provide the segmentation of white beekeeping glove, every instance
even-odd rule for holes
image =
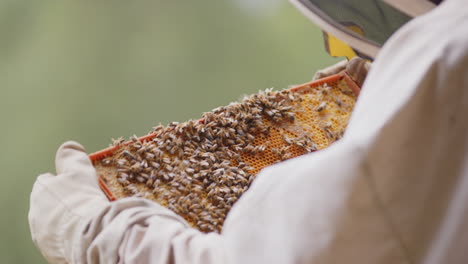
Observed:
[[[339,62],[335,64],[321,70],[317,71],[314,75],[313,80],[321,79],[328,76],[342,72],[346,72],[360,88],[362,86],[364,81],[367,76],[368,71],[370,70],[371,64],[370,62],[358,57],[355,57],[349,61],[345,60]]]
[[[339,73],[345,70],[348,63],[349,62],[345,59],[337,63],[325,68],[318,71],[314,74],[313,79],[314,80],[320,79],[325,77]]]
[[[98,213],[110,203],[100,189],[97,181],[96,172],[84,149],[79,143],[69,141],[63,144],[58,150],[56,156],[56,175],[48,173],[39,176],[34,184],[31,195],[29,215],[29,223],[33,241],[47,260],[51,263],[71,263],[74,248],[81,242],[77,240],[79,234],[89,219]]]

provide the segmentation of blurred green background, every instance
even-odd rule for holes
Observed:
[[[62,142],[72,139],[82,143],[90,153],[107,147],[111,139],[121,136],[144,135],[156,124],[198,118],[204,112],[238,99],[244,94],[249,94],[268,87],[283,88],[289,85],[309,81],[316,70],[337,62],[324,52],[320,31],[285,0],[258,0],[148,1],[69,1],[1,0],[0,5],[0,84],[1,150],[0,221],[0,263],[46,263],[31,241],[27,219],[30,191],[37,174],[54,170],[54,153]]]

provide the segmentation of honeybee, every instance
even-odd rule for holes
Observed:
[[[325,110],[326,106],[327,106],[326,102],[322,102],[316,110],[318,112],[323,112],[321,111]]]

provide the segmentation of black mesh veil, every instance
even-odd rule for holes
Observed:
[[[385,3],[383,0],[298,0],[309,10],[332,26],[337,28],[374,45],[381,47],[390,36],[399,28],[412,18]],[[361,35],[350,30],[343,25],[349,25],[350,23],[355,25],[362,30]]]

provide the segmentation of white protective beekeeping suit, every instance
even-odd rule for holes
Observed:
[[[57,153],[57,176],[49,174],[41,175],[33,187],[29,217],[33,239],[45,257],[52,263],[328,263],[383,263],[467,263],[465,249],[468,242],[468,11],[466,0],[446,0],[436,9],[409,22],[388,40],[376,59],[367,78],[344,137],[327,149],[292,159],[264,169],[249,189],[234,206],[226,219],[222,234],[204,234],[188,226],[186,222],[171,211],[148,200],[131,198],[109,203],[97,187],[95,172],[83,149],[75,143],[65,143]]]

